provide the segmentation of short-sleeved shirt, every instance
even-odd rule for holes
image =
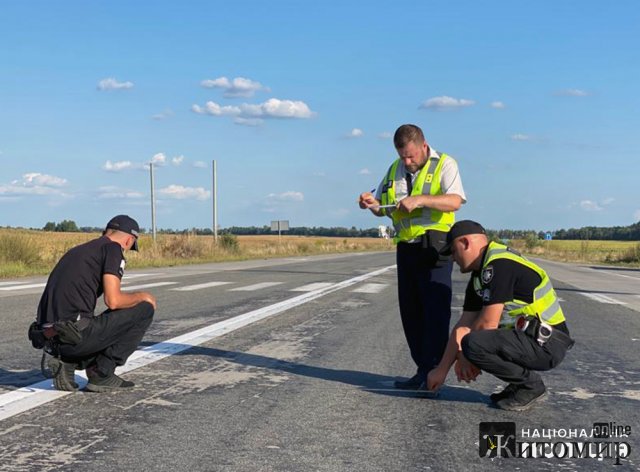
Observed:
[[[106,235],[73,248],[64,255],[54,268],[49,277],[38,307],[38,322],[42,324],[93,317],[97,300],[103,293],[103,274],[113,274],[121,279],[124,273],[126,263],[122,248],[117,242],[111,241]]]
[[[449,156],[443,164],[441,171],[441,187],[443,194],[456,194],[460,196],[465,204],[466,196],[463,187],[457,163],[454,159]],[[405,180],[401,180],[397,182],[398,188],[397,193],[407,194],[407,184]],[[386,184],[387,177],[386,174],[382,181],[379,185],[376,192],[376,199],[381,200],[383,186]],[[440,158],[440,154],[429,147],[429,153],[428,158]],[[402,173],[408,173],[402,161],[400,161],[399,166]],[[410,174],[414,183],[420,171]]]

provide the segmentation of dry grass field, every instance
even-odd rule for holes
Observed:
[[[241,236],[221,235],[218,239],[218,245],[214,244],[213,236],[179,235],[158,235],[155,245],[150,235],[142,235],[139,242],[140,253],[127,252],[128,268],[157,267],[197,263],[320,254],[350,252],[394,250],[392,241],[376,238],[340,238],[293,236]],[[72,247],[100,236],[96,233],[61,233],[0,228],[0,278],[13,277],[48,273],[63,254]]]
[[[630,265],[636,267],[640,266],[640,241],[608,241],[586,240],[562,240],[540,241],[533,247],[528,247],[524,240],[512,240],[509,244],[526,254],[564,262],[575,262]]]

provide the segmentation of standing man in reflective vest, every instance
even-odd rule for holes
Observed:
[[[467,382],[474,380],[483,370],[509,383],[503,391],[491,395],[490,399],[497,407],[505,410],[520,411],[527,409],[546,395],[546,388],[538,372],[553,369],[564,359],[566,352],[573,344],[557,296],[545,271],[507,246],[489,241],[482,225],[465,219],[455,224],[449,233],[443,253],[451,254],[463,273],[472,273],[466,291],[462,315],[452,332],[444,355],[439,365],[428,374],[427,387],[432,390],[439,388],[453,363],[458,379]]]
[[[412,378],[395,381],[395,388],[412,389],[426,388],[427,373],[439,363],[447,343],[451,313],[451,279],[452,263],[449,257],[440,257],[439,252],[446,242],[446,236],[454,221],[454,214],[466,200],[456,161],[446,154],[437,152],[428,145],[421,129],[413,124],[404,124],[397,129],[394,136],[394,144],[399,158],[393,162],[375,194],[368,192],[362,193],[359,198],[359,208],[371,210],[376,216],[387,216],[392,219],[395,232],[394,241],[397,245],[397,267],[399,306],[404,331],[417,372]]]

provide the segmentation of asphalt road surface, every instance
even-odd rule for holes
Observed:
[[[549,272],[562,302],[576,345],[559,367],[543,375],[549,390],[548,399],[522,414],[492,409],[487,396],[501,387],[501,382],[485,373],[474,384],[460,384],[450,375],[438,398],[393,389],[393,380],[412,375],[414,370],[402,332],[397,305],[394,253],[371,253],[215,264],[128,272],[123,286],[151,291],[159,298],[155,321],[122,376],[137,383],[133,390],[107,394],[55,392],[39,372],[40,355],[26,340],[26,328],[33,318],[45,277],[0,281],[0,471],[106,471],[299,471],[620,470],[640,470],[640,360],[640,271],[540,262]],[[515,422],[517,441],[551,442],[550,457],[480,458],[479,449],[485,442],[478,427],[487,422]],[[595,439],[564,437],[590,430],[595,423],[607,423],[611,431],[631,433],[601,441],[615,442],[621,460],[561,457],[567,448],[558,442],[589,442]],[[467,276],[454,272],[454,322],[459,317]],[[78,371],[77,382],[85,382]]]

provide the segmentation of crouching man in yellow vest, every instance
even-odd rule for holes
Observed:
[[[447,243],[441,252],[451,254],[463,273],[472,273],[466,291],[462,315],[451,334],[441,362],[428,374],[427,387],[433,391],[442,385],[451,366],[455,363],[455,371],[459,380],[466,381],[474,380],[483,370],[508,383],[504,390],[489,397],[499,409],[521,411],[527,409],[546,395],[546,388],[538,372],[553,369],[564,359],[566,352],[573,344],[557,296],[545,271],[510,248],[488,240],[483,227],[476,222],[465,220],[454,224],[447,236]]]

